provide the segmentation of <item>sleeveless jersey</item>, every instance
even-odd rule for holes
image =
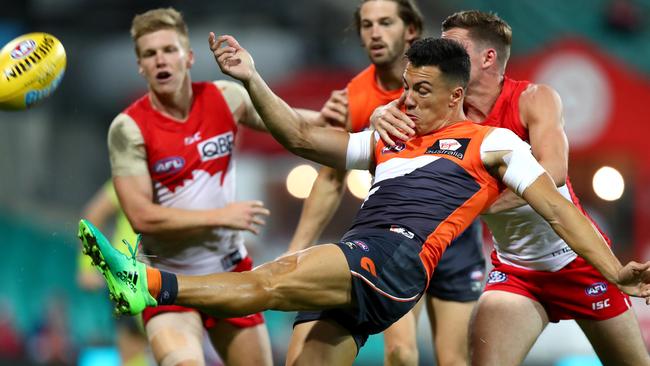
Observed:
[[[192,83],[194,98],[188,118],[182,123],[168,118],[152,108],[148,95],[141,98],[123,112],[135,120],[144,140],[148,169],[153,182],[154,202],[166,207],[195,210],[221,208],[234,201],[234,163],[231,156],[237,127],[229,107],[218,88],[212,82]],[[200,234],[179,236],[169,235],[164,237],[143,236],[143,247],[151,263],[160,268],[186,274],[204,274],[229,270],[247,254],[239,231],[222,228],[216,228]]]
[[[500,260],[507,264],[522,268],[541,271],[557,271],[573,261],[577,256],[564,240],[560,238],[545,220],[528,205],[507,210],[494,214],[485,214],[481,216],[488,226],[494,237],[496,253]],[[489,114],[482,124],[510,129],[525,141],[529,142],[528,131],[521,122],[519,107],[519,97],[531,83],[527,81],[516,81],[504,76],[502,91]],[[587,215],[572,190],[568,177],[567,184],[557,189],[568,200],[573,202],[583,214]]]
[[[392,228],[397,226],[424,244],[420,256],[430,277],[445,249],[458,235],[464,231],[481,212],[495,201],[503,187],[486,171],[480,156],[480,148],[485,135],[492,129],[467,120],[438,130],[431,134],[418,137],[389,148],[380,140],[375,148],[375,180],[350,229]]]
[[[376,81],[376,69],[374,63],[369,66],[351,80],[347,86],[348,98],[348,108],[349,118],[351,123],[350,128],[350,132],[359,132],[365,129],[369,126],[369,120],[375,108],[386,104],[400,97],[403,92],[403,88],[387,91],[380,88]]]

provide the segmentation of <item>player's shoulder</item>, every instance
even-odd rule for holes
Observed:
[[[352,78],[349,83],[349,85],[357,85],[361,83],[367,83],[374,82],[375,78],[374,77],[375,72],[375,68],[373,64],[371,64]]]
[[[248,94],[245,88],[240,83],[228,80],[214,80],[211,84],[215,85],[220,92],[225,95],[232,95],[232,94],[244,96],[245,94],[247,97]]]
[[[520,103],[520,106],[533,104],[542,102],[542,103],[551,101],[556,102],[561,100],[559,94],[553,87],[546,84],[539,84],[531,82],[521,94],[519,99]]]
[[[133,117],[128,114],[124,112],[120,113],[114,117],[111,123],[111,128],[113,128],[113,126],[123,125],[127,125],[136,124],[136,122]]]
[[[113,119],[110,125],[108,134],[109,136],[109,141],[113,138],[123,138],[127,136],[140,135],[140,130],[135,120],[129,115],[125,113],[120,113]]]

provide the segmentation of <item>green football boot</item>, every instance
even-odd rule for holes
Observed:
[[[110,299],[116,303],[115,311],[119,314],[129,314],[134,315],[140,313],[148,306],[156,306],[157,302],[149,293],[147,284],[146,265],[136,260],[136,255],[139,239],[134,250],[128,242],[123,241],[128,247],[131,254],[130,258],[114,248],[104,235],[89,221],[82,219],[79,223],[78,236],[83,245],[83,253],[89,256],[92,260],[93,265],[97,267],[105,278],[110,294]]]

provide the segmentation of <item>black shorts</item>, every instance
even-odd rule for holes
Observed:
[[[482,223],[477,219],[459,236],[453,241],[443,254],[438,264],[435,268],[426,294],[447,301],[468,302],[477,300],[482,292],[486,269],[486,263],[482,248]]]
[[[353,307],[311,312],[299,312],[294,324],[323,319],[333,320],[351,332],[359,350],[370,335],[381,332],[413,308],[424,292],[427,284],[427,273],[419,255],[423,244],[416,239],[410,239],[403,235],[386,229],[363,229],[349,231],[338,244],[347,259],[352,276],[352,292],[354,303]]]

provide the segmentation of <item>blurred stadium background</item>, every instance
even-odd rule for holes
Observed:
[[[192,72],[193,80],[222,78],[207,48],[207,32],[234,34],[252,53],[262,74],[279,94],[295,106],[319,109],[332,89],[345,87],[346,80],[367,65],[367,59],[351,26],[356,1],[342,0],[205,1],[49,0],[2,1],[0,20],[0,45],[25,32],[42,31],[56,35],[63,43],[68,55],[67,74],[55,95],[37,108],[23,113],[0,113],[0,243],[4,255],[0,256],[0,365],[64,364],[112,365],[115,327],[105,293],[87,293],[78,288],[75,281],[77,241],[74,235],[82,206],[110,176],[105,134],[113,117],[145,90],[137,71],[129,30],[132,15],[158,6],[173,6],[185,13],[197,62]],[[614,250],[622,260],[650,260],[650,152],[647,144],[650,126],[646,105],[650,99],[650,0],[498,0],[439,0],[418,2],[425,16],[426,35],[438,35],[440,21],[454,11],[473,8],[494,11],[511,24],[514,32],[513,56],[509,66],[511,76],[550,84],[560,92],[565,106],[566,129],[571,143],[570,172],[576,190],[588,209],[614,241]],[[288,154],[266,135],[246,132],[241,134],[237,164],[240,198],[263,199],[273,215],[259,237],[246,237],[257,264],[285,251],[301,210],[300,188],[309,191],[309,169],[290,182],[293,195],[287,188],[289,172],[297,166],[310,163]],[[525,365],[598,365],[590,346],[575,324],[568,322],[549,326],[526,360]],[[277,364],[282,364],[293,315],[268,311],[267,316]],[[361,201],[350,192],[322,240],[335,240],[345,229]],[[374,336],[361,353],[356,365],[380,365],[382,357],[381,336]],[[427,320],[423,318],[420,325],[421,365],[434,365]],[[639,302],[635,305],[646,340],[650,341],[650,311]],[[604,166],[613,168],[595,177],[595,173]]]

